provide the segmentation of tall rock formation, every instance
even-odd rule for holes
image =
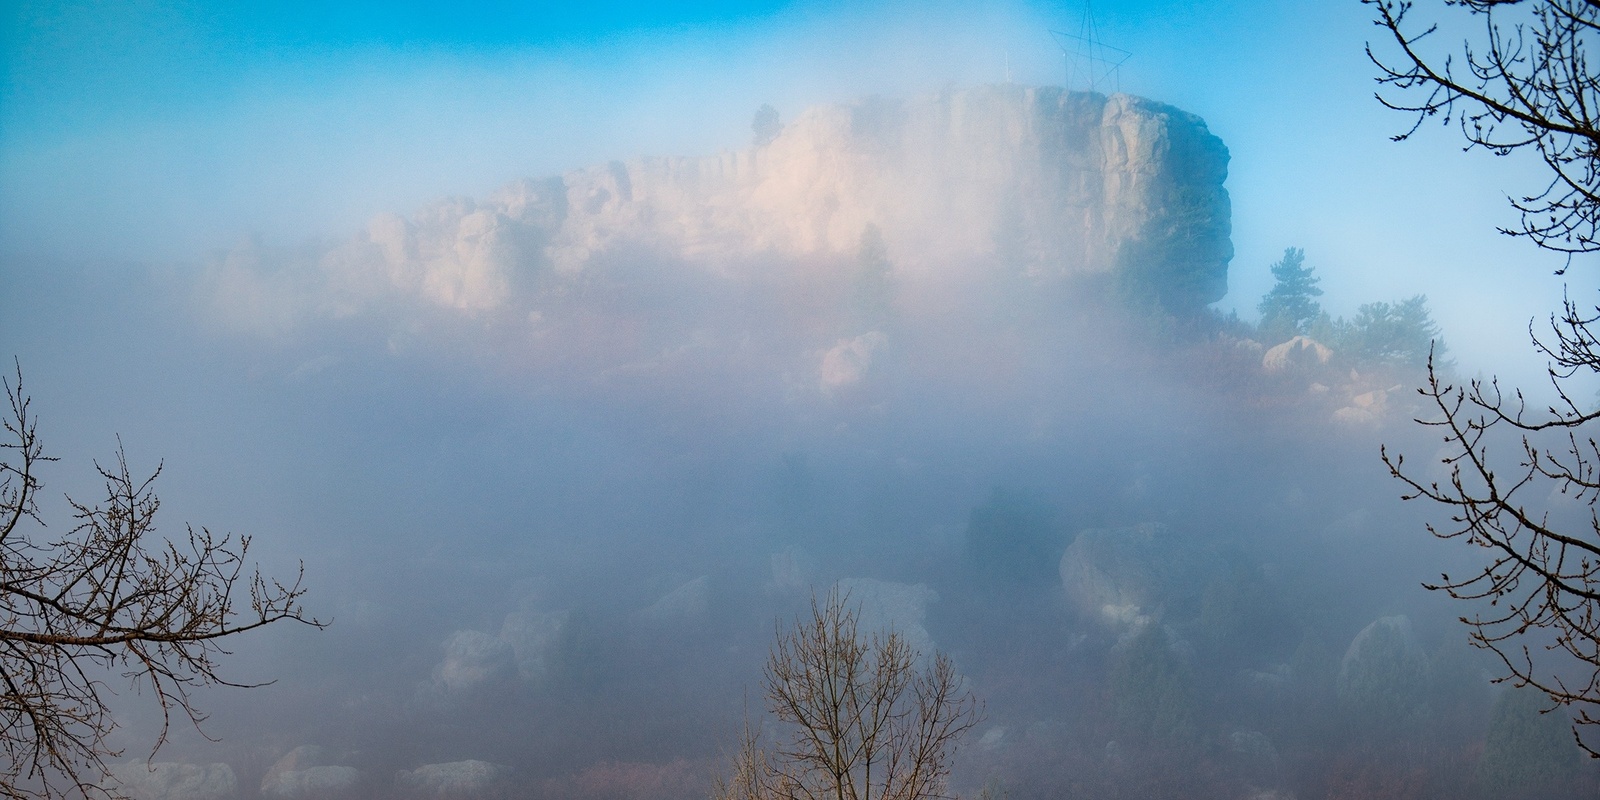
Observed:
[[[805,110],[766,144],[713,156],[640,158],[579,169],[554,178],[517,180],[482,201],[452,197],[408,217],[381,215],[360,236],[316,258],[326,286],[350,296],[397,290],[446,307],[478,312],[505,306],[533,276],[559,284],[612,254],[649,252],[720,277],[750,277],[781,263],[813,263],[856,254],[870,229],[894,256],[896,281],[978,280],[1000,271],[1041,282],[1071,276],[1112,275],[1156,295],[1171,308],[1196,307],[1223,296],[1231,247],[1226,148],[1195,115],[1139,97],[1067,92],[1061,88],[1004,85],[955,90],[909,99],[875,97]],[[358,296],[321,303],[347,309]]]

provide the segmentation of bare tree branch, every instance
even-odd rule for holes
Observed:
[[[1415,115],[1414,125],[1394,139],[1407,139],[1431,116],[1458,127],[1471,148],[1482,148],[1498,155],[1532,149],[1549,170],[1550,182],[1527,196],[1508,198],[1521,217],[1520,225],[1501,229],[1508,234],[1531,239],[1537,246],[1570,255],[1600,250],[1600,90],[1600,77],[1589,63],[1589,49],[1600,26],[1600,4],[1590,0],[1456,0],[1450,3],[1483,23],[1484,34],[1475,48],[1470,42],[1456,58],[1430,59],[1422,47],[1438,26],[1415,31],[1406,22],[1414,4],[1406,0],[1362,0],[1376,11],[1376,22],[1391,42],[1393,55],[1383,55],[1369,43],[1367,54],[1380,71],[1378,100],[1386,107]]]
[[[893,630],[863,637],[857,629],[857,614],[835,588],[821,601],[814,597],[809,613],[787,630],[780,628],[763,675],[769,712],[789,728],[790,735],[768,751],[747,725],[728,777],[717,781],[714,800],[933,800],[945,798],[952,757],[959,741],[981,718],[981,709],[946,655],[936,653],[925,667],[918,669],[919,655]]]
[[[1576,709],[1575,739],[1591,755],[1600,757],[1600,740],[1584,733],[1600,723],[1600,456],[1592,431],[1600,410],[1573,398],[1572,380],[1600,372],[1600,307],[1591,315],[1566,298],[1560,314],[1551,316],[1552,340],[1533,336],[1536,349],[1546,360],[1555,401],[1534,412],[1520,390],[1504,390],[1496,379],[1453,385],[1442,380],[1430,358],[1428,385],[1420,390],[1436,415],[1420,422],[1443,433],[1442,476],[1421,471],[1385,450],[1382,457],[1393,475],[1406,485],[1405,498],[1437,502],[1449,512],[1448,525],[1428,527],[1439,538],[1461,540],[1485,550],[1485,563],[1464,576],[1444,574],[1428,587],[1474,603],[1475,612],[1463,617],[1473,644],[1495,654],[1505,670],[1503,680],[1544,690],[1554,706]],[[1431,116],[1457,126],[1470,149],[1480,148],[1501,156],[1529,150],[1545,165],[1549,180],[1538,192],[1507,199],[1520,216],[1520,225],[1501,230],[1568,257],[1600,250],[1600,73],[1588,61],[1600,28],[1600,0],[1445,0],[1464,20],[1481,23],[1482,35],[1454,56],[1435,57],[1424,51],[1437,26],[1414,29],[1406,19],[1415,6],[1408,0],[1367,0],[1389,44],[1366,48],[1379,72],[1381,104],[1416,116],[1413,123],[1397,140],[1407,139]],[[1552,518],[1552,502],[1586,509],[1586,520]]]
[[[205,685],[250,686],[225,680],[218,671],[223,639],[286,619],[321,628],[325,624],[303,612],[303,566],[287,585],[245,567],[251,541],[189,527],[179,539],[157,538],[155,519],[161,505],[152,488],[161,468],[142,478],[131,471],[120,443],[112,466],[95,465],[104,485],[103,499],[91,505],[68,498],[75,525],[59,538],[46,538],[37,502],[41,487],[36,468],[54,459],[44,456],[19,366],[14,383],[1,379],[10,407],[0,447],[0,753],[0,796],[110,795],[103,787],[107,758],[121,755],[106,741],[117,725],[106,706],[107,679],[118,677],[154,695],[164,719],[150,754],[164,743],[175,714],[198,728],[207,717],[192,704],[191,691]]]

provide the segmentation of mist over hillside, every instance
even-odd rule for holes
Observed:
[[[1415,365],[1377,364],[1311,340],[1260,341],[1255,327],[1217,312],[1232,254],[1227,149],[1198,117],[1148,99],[1004,84],[808,108],[747,149],[707,156],[633,158],[510,183],[485,198],[450,198],[335,239],[280,246],[251,241],[191,265],[139,271],[112,287],[44,261],[15,268],[9,327],[54,454],[46,488],[80,490],[117,431],[144,470],[162,462],[168,533],[184,520],[255,536],[270,569],[305,561],[313,611],[335,620],[326,632],[277,628],[238,645],[241,678],[275,685],[204,696],[213,742],[179,731],[153,778],[138,762],[152,709],[126,697],[127,761],[116,774],[139,800],[508,797],[648,800],[702,797],[746,719],[764,725],[759,683],[774,626],[835,585],[847,591],[870,627],[895,627],[923,651],[946,650],[988,711],[959,754],[953,787],[964,797],[1457,797],[1524,776],[1490,752],[1549,718],[1485,681],[1495,666],[1466,647],[1454,615],[1417,583],[1471,556],[1432,542],[1376,458],[1380,441],[1426,461],[1437,444],[1412,426]],[[1549,797],[1592,793],[1594,774],[1553,744]],[[52,419],[93,420],[63,431]]]

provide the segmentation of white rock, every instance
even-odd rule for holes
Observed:
[[[308,800],[314,798],[336,798],[350,793],[359,782],[360,772],[349,766],[325,765],[296,770],[286,770],[270,773],[262,779],[261,796],[278,800]]]
[[[1333,354],[1331,349],[1315,340],[1305,336],[1296,336],[1267,350],[1262,357],[1262,368],[1269,373],[1279,373],[1294,370],[1308,370],[1328,364]]]
[[[110,770],[110,786],[136,800],[229,800],[237,795],[237,779],[230,765],[218,763],[200,765],[167,762],[150,764],[139,761],[114,766]]]
[[[1082,612],[1113,628],[1124,628],[1141,625],[1149,620],[1147,612],[1157,599],[1162,588],[1166,554],[1156,540],[1166,531],[1159,524],[1148,523],[1126,528],[1085,530],[1081,532],[1066,549],[1059,563],[1059,572],[1067,598]]]
[[[838,588],[848,605],[859,609],[857,620],[858,631],[865,635],[892,630],[901,635],[911,648],[924,656],[931,656],[935,650],[934,641],[924,625],[928,605],[938,599],[938,594],[924,584],[908,584],[864,578],[839,580]]]
[[[802,590],[810,585],[810,574],[814,568],[809,557],[797,547],[792,546],[770,556],[772,580],[768,587],[770,592],[792,592]]]
[[[433,674],[435,687],[446,694],[467,693],[517,677],[518,673],[514,648],[501,639],[479,631],[465,630],[453,633],[444,643],[445,657]]]
[[[270,800],[318,800],[344,797],[352,792],[360,781],[360,772],[354,768],[335,764],[327,749],[314,745],[302,745],[295,748],[278,760],[264,775],[261,782],[261,795]]]
[[[503,622],[499,638],[512,648],[518,675],[525,680],[537,681],[543,679],[548,672],[552,654],[570,617],[570,611],[540,611],[530,606],[507,614]]]
[[[462,761],[424,765],[413,770],[402,770],[395,775],[395,787],[403,794],[417,798],[437,798],[441,800],[476,800],[503,796],[506,792],[511,771],[506,767],[479,760]]]
[[[838,344],[823,354],[819,369],[820,387],[825,392],[835,392],[860,382],[869,371],[875,353],[887,343],[887,335],[877,331],[872,331],[853,338],[840,340]]]
[[[704,616],[709,608],[710,596],[709,576],[700,576],[677,587],[641,612],[648,619],[660,621],[677,620],[693,620]]]

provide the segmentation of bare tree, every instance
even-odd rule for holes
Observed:
[[[1383,456],[1392,473],[1408,486],[1407,498],[1426,498],[1449,509],[1449,524],[1429,527],[1440,538],[1462,540],[1487,550],[1487,562],[1464,576],[1446,574],[1429,587],[1463,600],[1490,602],[1464,618],[1474,644],[1497,655],[1507,670],[1501,680],[1543,689],[1555,707],[1576,707],[1575,738],[1590,755],[1600,757],[1600,742],[1584,737],[1585,726],[1600,724],[1600,453],[1591,429],[1600,412],[1574,399],[1573,380],[1600,372],[1600,307],[1590,314],[1569,299],[1550,320],[1554,338],[1533,337],[1536,349],[1547,361],[1555,402],[1533,408],[1519,389],[1503,389],[1496,379],[1453,385],[1428,361],[1429,384],[1420,390],[1438,414],[1422,422],[1444,433],[1443,474],[1428,475],[1385,449]],[[1511,200],[1521,224],[1501,230],[1568,257],[1600,250],[1600,73],[1588,63],[1589,47],[1600,34],[1600,0],[1452,0],[1456,13],[1483,26],[1483,39],[1467,43],[1459,58],[1425,50],[1436,26],[1413,30],[1406,21],[1413,4],[1399,0],[1362,0],[1376,10],[1376,23],[1393,43],[1367,50],[1380,71],[1381,103],[1416,116],[1415,125],[1395,139],[1406,139],[1430,116],[1458,125],[1469,146],[1504,155],[1523,150],[1538,154],[1550,177],[1541,190]],[[1584,509],[1578,520],[1553,514],[1552,499]]]
[[[1459,127],[1469,146],[1504,156],[1521,150],[1536,153],[1548,169],[1548,182],[1540,190],[1509,200],[1521,216],[1521,225],[1500,229],[1509,235],[1526,237],[1541,247],[1570,255],[1600,251],[1600,75],[1588,64],[1588,50],[1600,29],[1600,3],[1595,0],[1451,0],[1448,4],[1462,9],[1485,27],[1482,41],[1466,44],[1458,61],[1453,54],[1429,58],[1426,39],[1437,32],[1437,25],[1413,32],[1405,19],[1414,5],[1406,0],[1362,0],[1376,10],[1376,22],[1394,42],[1396,54],[1387,60],[1368,45],[1368,55],[1381,71],[1379,82],[1395,91],[1377,96],[1386,107],[1416,115],[1415,125],[1394,139],[1405,140],[1431,116]]]
[[[39,508],[40,466],[55,459],[44,455],[19,366],[15,384],[0,379],[9,403],[0,450],[0,727],[0,795],[14,797],[110,794],[104,787],[107,758],[121,755],[107,741],[116,724],[106,704],[109,680],[119,676],[155,697],[164,719],[151,755],[164,743],[173,717],[179,714],[198,728],[206,716],[190,701],[193,688],[215,684],[238,686],[217,673],[225,638],[286,619],[323,627],[302,610],[301,573],[287,585],[244,568],[251,541],[191,527],[177,540],[155,537],[155,517],[161,504],[151,489],[160,467],[147,478],[135,478],[120,447],[111,467],[95,464],[106,489],[102,500],[91,505],[68,499],[75,525],[59,536],[47,536]]]
[[[820,602],[814,596],[809,615],[797,619],[792,629],[779,631],[763,675],[768,710],[788,729],[788,737],[766,749],[747,726],[728,778],[719,782],[713,795],[719,800],[921,800],[946,797],[951,761],[960,738],[976,724],[981,714],[976,697],[966,690],[949,657],[939,652],[919,669],[919,655],[893,630],[862,637],[857,628],[857,614],[835,588]]]

